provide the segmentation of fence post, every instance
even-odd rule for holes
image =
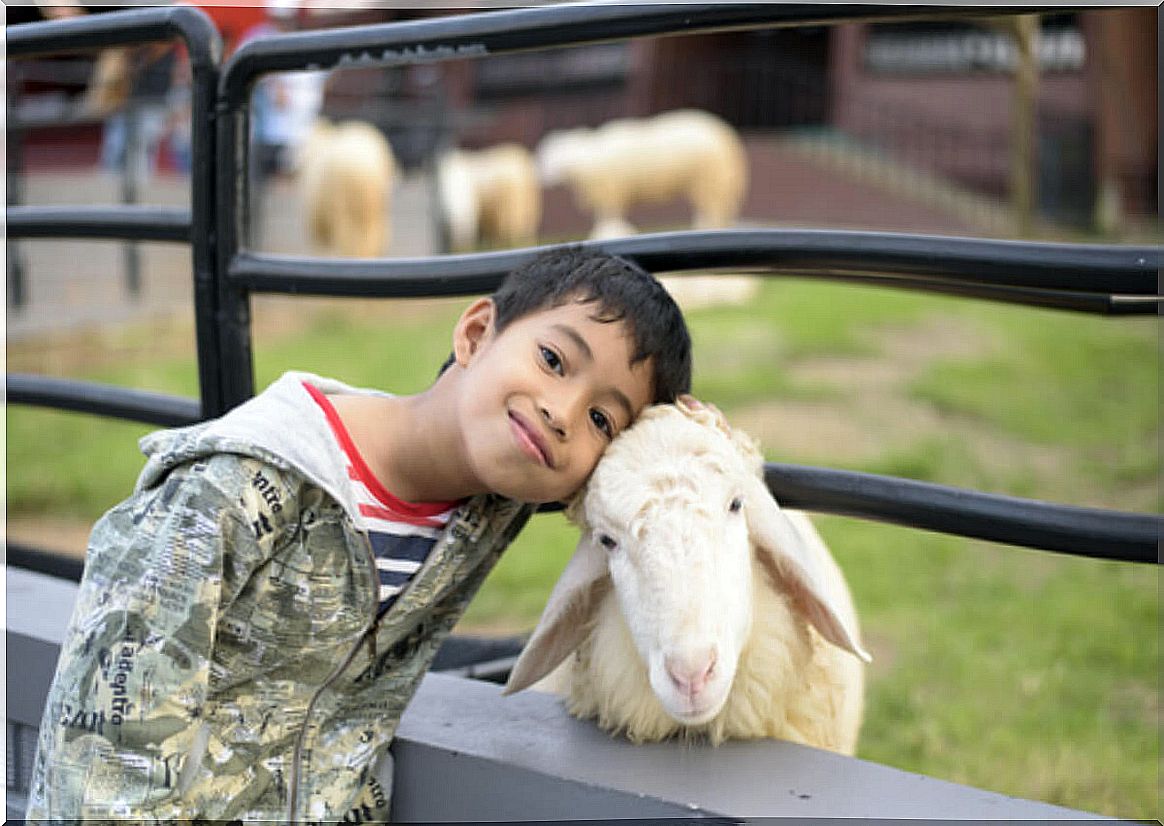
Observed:
[[[217,140],[216,177],[219,196],[216,211],[216,252],[219,277],[216,289],[217,318],[216,323],[221,368],[218,407],[207,415],[219,415],[254,395],[253,362],[251,343],[249,291],[232,283],[230,265],[245,235],[248,223],[249,101],[243,101],[234,109],[220,91],[216,104],[216,128]]]

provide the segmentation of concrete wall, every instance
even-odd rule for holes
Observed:
[[[1016,799],[798,745],[776,741],[731,742],[717,748],[670,743],[637,746],[605,735],[590,723],[570,718],[554,697],[529,691],[503,698],[498,684],[437,673],[428,674],[403,719],[393,748],[396,766],[393,819],[412,822],[464,822],[586,819],[711,818],[734,822],[767,817],[808,818],[916,819],[918,824],[950,818],[1063,821],[1097,816],[1030,801]],[[8,818],[22,817],[32,740],[76,593],[75,584],[10,567],[7,572]]]

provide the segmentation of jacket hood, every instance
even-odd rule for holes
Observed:
[[[376,390],[352,387],[342,382],[308,373],[292,371],[285,373],[262,392],[219,418],[180,428],[155,431],[139,440],[139,447],[148,458],[135,490],[152,486],[177,465],[218,453],[230,453],[254,457],[285,470],[295,470],[324,489],[353,513],[356,507],[350,495],[346,470],[347,460],[334,435],[323,411],[303,386],[306,382],[326,394],[353,393],[382,396],[392,395]]]

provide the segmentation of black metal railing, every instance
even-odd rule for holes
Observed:
[[[222,410],[219,352],[215,319],[214,192],[214,134],[210,127],[222,53],[221,38],[206,14],[188,6],[130,10],[10,26],[5,30],[8,60],[180,39],[185,46],[191,67],[191,202],[189,210],[135,206],[95,207],[91,206],[7,207],[7,238],[91,238],[183,242],[191,244],[200,400],[194,403],[200,416]],[[163,398],[143,399],[139,391],[119,387],[95,388],[78,383],[66,394],[59,380],[30,376],[8,382],[8,402],[47,404],[64,393],[70,410],[92,390],[95,411],[105,412],[118,406],[117,399],[124,399],[119,416],[148,422],[170,421],[174,407],[189,407],[191,400]]]
[[[761,4],[633,5],[606,3],[535,8],[274,36],[243,45],[218,75],[205,17],[191,9],[152,9],[102,15],[99,19],[10,27],[9,57],[77,45],[83,31],[100,33],[86,45],[110,44],[118,38],[176,33],[199,44],[201,75],[195,63],[194,172],[191,215],[159,214],[148,219],[132,211],[9,210],[9,219],[25,237],[122,237],[147,230],[191,243],[195,264],[195,305],[201,401],[163,399],[123,389],[97,392],[76,382],[9,376],[8,400],[167,424],[217,416],[254,395],[249,296],[264,293],[405,298],[481,294],[495,289],[508,271],[540,252],[540,248],[414,259],[348,261],[254,253],[242,247],[249,221],[248,182],[249,91],[257,79],[267,72],[380,65],[396,66],[644,36],[766,26],[820,24],[924,14],[959,15],[1023,12],[1022,8],[993,9]],[[1158,314],[1161,250],[1151,246],[1059,244],[862,232],[755,230],[662,233],[588,244],[634,260],[653,272],[744,271],[775,277],[793,275],[876,284],[1096,314]],[[768,463],[765,476],[772,493],[791,506],[1080,555],[1143,562],[1156,561],[1164,520],[1160,516],[1067,506],[876,475]]]
[[[124,239],[189,243],[191,239],[192,220],[190,210],[149,206],[122,205],[101,207],[37,206],[9,206],[6,211],[8,236],[25,238]]]

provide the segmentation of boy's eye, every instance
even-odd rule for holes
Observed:
[[[591,420],[594,424],[608,439],[613,438],[614,430],[613,422],[600,410],[596,409],[591,409],[590,414]]]
[[[561,374],[562,370],[562,362],[559,356],[552,350],[544,346],[539,346],[540,354],[544,363],[554,372]]]

